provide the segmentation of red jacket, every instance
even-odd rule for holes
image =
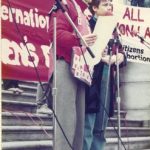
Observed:
[[[62,12],[63,11],[59,10],[55,14],[57,18],[57,56],[58,58],[62,57],[64,58],[66,62],[70,63],[71,62],[72,48],[74,46],[79,46],[80,42],[79,43],[79,39],[75,34],[72,27],[68,21],[66,17]],[[78,15],[76,10],[73,4],[70,0],[67,0],[68,9],[66,9],[69,15],[77,27],[77,21]],[[50,38],[51,42],[53,41],[53,14],[50,19]]]

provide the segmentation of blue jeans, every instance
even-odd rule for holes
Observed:
[[[105,67],[105,73],[103,73],[103,76],[101,84],[101,91],[100,95],[101,99],[100,104],[100,111],[97,113],[86,114],[85,117],[85,124],[84,135],[84,139],[83,150],[103,150],[106,142],[105,135],[105,131],[107,126],[108,120],[108,115],[106,114],[103,106],[105,105],[107,112],[109,112],[109,106],[110,100],[109,98],[105,104],[106,81],[107,83],[107,67]],[[109,97],[109,92],[108,95],[108,96]]]
[[[135,6],[144,7],[144,0],[131,0],[131,6]]]

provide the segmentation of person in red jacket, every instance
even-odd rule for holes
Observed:
[[[56,13],[51,15],[49,33],[51,42],[53,42],[53,16],[54,14],[57,18],[57,54],[56,69],[57,67],[56,74],[57,89],[56,102],[56,108],[55,112],[60,123],[71,145],[74,150],[82,150],[83,138],[84,123],[85,107],[85,83],[82,82],[76,79],[71,72],[70,68],[72,59],[72,48],[75,46],[79,46],[83,44],[75,32],[73,28],[65,16],[60,9]],[[75,0],[67,0],[67,6],[68,7],[64,6],[72,20],[80,31],[86,31],[82,33],[83,38],[89,46],[93,45],[96,40],[96,35],[91,34],[87,19],[82,12],[79,5],[77,4]],[[57,123],[56,122],[55,145],[55,150],[69,150],[71,149]],[[88,0],[89,2],[92,0]]]

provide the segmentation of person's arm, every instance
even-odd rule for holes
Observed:
[[[58,47],[66,50],[71,51],[72,47],[75,46],[79,46],[80,42],[78,38],[74,33],[73,35],[73,29],[69,22],[68,21],[66,17],[61,11],[60,9],[55,15],[56,15],[57,19],[57,31],[56,29],[57,35],[57,45]],[[50,26],[50,33],[49,31],[50,36],[50,40],[53,41],[53,20],[52,22],[53,17],[51,17]],[[71,20],[75,21],[77,16],[75,15],[70,17],[73,19]]]
[[[70,24],[66,17],[61,11],[60,9],[55,15],[57,16],[57,47],[64,49],[67,51],[71,51],[73,46],[80,46],[82,43],[75,33],[73,32],[73,28]],[[88,46],[92,46],[94,43],[97,37],[95,34],[89,34],[84,36],[83,37],[83,38],[86,42]],[[69,14],[73,22],[75,23],[77,19],[77,14],[75,9],[74,11],[74,6],[72,9],[72,7],[68,10],[72,10],[68,12],[70,13]],[[50,36],[50,40],[53,41],[53,22],[51,17],[50,26],[50,33],[49,31]]]
[[[111,57],[110,63],[111,65],[116,63],[116,59],[117,59],[120,66],[120,67],[124,66],[124,65],[126,62],[126,56],[122,49],[122,47],[119,47],[118,56],[115,55],[117,54],[113,54]],[[109,64],[110,55],[109,55],[104,52],[102,56],[102,62],[104,62],[108,64]]]

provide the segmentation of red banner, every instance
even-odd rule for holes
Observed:
[[[51,74],[53,70],[52,68],[54,62],[50,58],[51,54],[50,50],[51,46],[49,39],[49,35],[48,31],[49,27],[49,19],[48,13],[52,7],[53,1],[51,0],[38,1],[36,0],[2,0],[1,10],[2,30],[2,37],[1,41],[2,45],[2,79],[6,79],[29,80],[36,81],[38,80],[37,75],[37,71],[42,81],[47,81],[49,73]]]

